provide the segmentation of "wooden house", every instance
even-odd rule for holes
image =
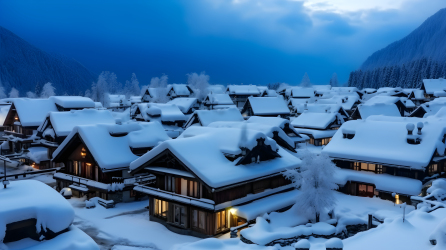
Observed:
[[[314,98],[315,96],[315,92],[314,88],[310,87],[294,87],[287,89],[286,94],[286,96],[289,98],[303,99]]]
[[[131,174],[137,174],[143,172],[152,174],[156,176],[156,183],[153,188],[146,185],[137,185],[134,190],[149,195],[150,219],[163,224],[169,229],[178,233],[206,237],[228,232],[230,228],[247,222],[231,213],[231,207],[251,202],[251,201],[291,189],[292,185],[283,176],[281,172],[287,169],[299,167],[300,160],[278,146],[275,141],[257,131],[232,128],[214,128],[193,126],[187,129],[178,139],[166,141],[130,164]]]
[[[342,94],[339,95],[337,92],[330,92],[330,93],[326,95],[330,97],[323,97],[315,99],[313,103],[322,104],[336,104],[341,106],[348,114],[350,116],[357,107],[361,102],[359,97],[356,93]],[[311,103],[313,102],[308,102]]]
[[[54,177],[57,182],[57,190],[61,190],[62,188],[69,187],[73,190],[75,196],[86,195],[89,197],[99,197],[116,202],[135,200],[135,195],[132,189],[136,181],[134,177],[132,178],[128,173],[130,163],[154,147],[160,142],[171,139],[167,135],[160,123],[156,122],[151,123],[143,122],[138,123],[133,122],[126,124],[101,124],[77,126],[72,131],[65,139],[53,154],[52,162],[59,163],[63,163],[64,167],[61,171],[55,173]],[[142,181],[151,181],[146,175],[147,179],[142,178]]]
[[[245,121],[238,109],[234,107],[231,108],[212,110],[197,110],[193,113],[185,124],[183,128],[187,128],[191,126],[208,126],[210,123],[220,121],[229,121],[236,122]]]
[[[386,103],[376,103],[374,104],[369,104],[371,105],[364,104],[358,105],[358,106],[351,115],[349,119],[356,120],[361,119],[365,119],[370,116],[375,115],[392,116],[397,117],[401,117],[401,113],[396,104]]]
[[[170,99],[174,99],[180,97],[190,97],[194,92],[188,85],[184,84],[171,84],[167,86],[167,95]]]
[[[206,96],[206,97],[202,104],[205,108],[210,110],[217,109],[223,109],[232,107],[236,107],[229,95],[224,93],[219,94],[211,93]]]
[[[314,112],[304,111],[302,114],[291,121],[291,124],[298,133],[307,135],[310,138],[308,143],[317,146],[321,146],[326,145],[330,142],[331,138],[335,133],[338,128],[346,121],[343,115],[339,113],[337,109],[331,110],[327,109],[327,112]]]
[[[239,108],[245,107],[244,106],[249,96],[258,97],[262,94],[256,85],[228,85],[226,91],[226,92],[230,97],[235,105]]]
[[[432,117],[423,119],[379,116],[371,116],[365,120],[359,121],[349,121],[343,124],[326,147],[321,151],[328,154],[341,169],[336,178],[343,192],[354,195],[367,196],[378,196],[384,199],[393,200],[392,193],[398,194],[398,201],[410,203],[410,196],[421,194],[423,186],[429,185],[429,181],[442,175],[445,170],[445,150],[446,126],[439,117]]]
[[[365,105],[371,105],[383,103],[384,104],[394,104],[397,106],[399,113],[400,111],[401,116],[408,116],[416,107],[416,105],[411,100],[406,97],[398,97],[382,95],[378,95],[371,98],[364,102]]]
[[[58,111],[62,111],[79,110],[89,108],[95,108],[95,104],[92,99],[86,97],[78,96],[52,96],[48,99],[54,102],[58,110]]]
[[[37,129],[37,136],[40,138],[39,142],[41,146],[47,148],[47,153],[48,163],[43,164],[36,164],[37,168],[41,169],[55,165],[48,161],[52,158],[52,154],[71,132],[75,126],[101,124],[116,124],[115,119],[109,110],[83,109],[85,110],[73,110],[65,112],[50,112],[44,121]]]
[[[446,98],[444,97],[438,97],[440,98],[435,98],[434,100],[422,104],[418,107],[408,116],[413,117],[423,118],[423,117],[436,114],[439,110],[446,106]]]
[[[178,107],[184,115],[192,114],[194,111],[199,109],[200,105],[197,98],[192,98],[178,97],[180,98],[176,98],[168,102],[167,104],[172,104],[178,106]]]
[[[241,112],[244,117],[257,116],[271,117],[275,117],[279,116],[282,118],[288,118],[290,115],[290,111],[286,103],[282,97],[249,97],[244,106]]]
[[[442,78],[438,78],[440,79],[423,79],[422,84],[420,89],[424,91],[425,95],[425,98],[429,99],[433,99],[435,97],[439,96],[443,96],[446,88],[446,79]]]

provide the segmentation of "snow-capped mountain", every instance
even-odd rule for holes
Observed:
[[[77,61],[58,55],[53,55],[41,50],[30,44],[10,31],[0,26],[0,79],[7,92],[12,87],[18,89],[22,97],[28,91],[36,92],[36,85],[41,87],[47,82],[52,82],[57,94],[77,94],[82,93],[91,86],[91,83],[96,80],[96,76]]]
[[[372,54],[362,65],[359,70],[350,73],[349,86],[355,86],[359,88],[364,88],[368,87],[375,88],[389,86],[395,86],[411,88],[419,87],[423,78],[435,78],[446,77],[446,8],[440,10],[426,20],[416,29],[404,38],[391,44],[384,48]]]

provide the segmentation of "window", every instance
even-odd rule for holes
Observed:
[[[72,162],[74,163],[74,175],[79,175],[79,171],[78,162],[76,161]]]
[[[368,197],[373,197],[374,195],[374,186],[372,185],[362,184],[358,184],[358,194],[359,196]]]
[[[206,230],[206,213],[202,211],[199,211],[199,228],[203,230]]]
[[[174,205],[174,223],[181,226],[185,227],[186,225],[186,208],[182,206],[176,205]]]
[[[353,163],[353,169],[360,171],[370,171],[381,174],[383,171],[382,165],[372,164],[370,163],[357,162]]]
[[[200,198],[199,193],[199,187],[198,182],[194,181],[189,181],[188,184],[188,196],[196,198]]]
[[[168,203],[167,201],[163,201],[158,199],[154,199],[155,201],[155,215],[163,218],[167,218],[168,210]]]
[[[223,211],[216,213],[216,230],[219,231],[223,230],[228,227],[226,227],[226,212],[224,209]]]
[[[430,164],[428,170],[429,174],[434,174],[438,172],[438,165],[436,164]]]
[[[165,181],[165,186],[166,184],[165,190],[168,191],[175,192],[175,177],[169,176],[165,176],[166,180]]]

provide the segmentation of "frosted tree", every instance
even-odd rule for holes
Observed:
[[[26,94],[27,98],[33,98],[31,99],[37,98],[37,96],[34,92],[30,91],[29,90]]]
[[[141,92],[139,85],[139,82],[137,78],[135,73],[132,73],[132,76],[130,81],[126,81],[126,83],[124,87],[124,92],[126,96],[126,98],[129,98],[131,96],[138,96]]]
[[[97,82],[93,82],[91,89],[91,97],[94,101],[102,103],[104,107],[109,107],[109,94],[114,94],[121,90],[121,85],[117,80],[116,74],[105,71],[99,75]]]
[[[302,161],[300,169],[287,170],[284,175],[287,179],[291,180],[295,188],[299,188],[300,192],[296,199],[296,209],[305,214],[310,218],[315,218],[315,222],[319,222],[320,214],[333,208],[336,203],[335,191],[338,187],[334,181],[333,177],[335,173],[336,167],[329,157],[324,152],[318,155],[305,150],[301,158]]]
[[[336,73],[333,73],[333,74],[330,80],[330,85],[333,87],[338,87],[339,85],[338,78]]]
[[[152,100],[152,102],[161,103],[165,103],[169,101],[169,99],[167,95],[168,93],[167,84],[168,80],[168,76],[163,74],[161,77],[153,77],[151,80],[149,87],[155,89],[154,96]]]
[[[13,87],[9,93],[9,98],[18,98],[19,96],[19,91]]]
[[[55,87],[53,87],[51,82],[47,82],[42,88],[40,95],[41,98],[45,98],[45,99],[50,97],[51,96],[55,96]]]
[[[1,78],[0,80],[0,99],[3,99],[7,97],[5,93],[5,90],[2,83]]]
[[[305,71],[305,73],[301,81],[300,86],[303,87],[311,87],[312,85],[309,77],[307,73]]]
[[[206,97],[208,93],[209,81],[209,75],[206,75],[204,71],[199,74],[195,73],[187,74],[188,79],[187,83],[189,86],[194,92],[194,96],[200,100],[204,100]]]

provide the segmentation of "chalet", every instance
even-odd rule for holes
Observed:
[[[40,139],[40,144],[47,149],[47,158],[48,162],[44,162],[44,165],[34,161],[36,163],[35,167],[41,169],[48,167],[52,164],[48,160],[52,158],[52,154],[76,126],[100,124],[115,124],[115,119],[110,111],[106,110],[85,109],[83,110],[74,110],[66,112],[50,112],[42,124],[37,129],[37,135]]]
[[[330,94],[329,96],[331,97],[327,98],[319,98],[315,100],[315,103],[322,104],[337,104],[341,106],[348,114],[350,116],[361,102],[359,97],[356,93],[352,94],[351,93],[347,95],[336,95]]]
[[[177,105],[170,104],[150,103],[142,103],[132,106],[130,112],[131,118],[137,121],[146,121],[148,122],[157,121],[161,123],[170,137],[176,138],[182,131],[181,127],[182,127],[187,120],[187,117],[181,111]]]
[[[46,115],[50,112],[57,112],[58,110],[54,102],[49,99],[39,99],[17,98],[10,99],[12,103],[4,122],[3,126],[5,127],[5,137],[8,141],[8,149],[6,150],[2,147],[2,154],[14,154],[21,153],[23,148],[25,149],[29,147],[36,137],[36,130],[45,119]]]
[[[167,95],[167,89],[161,88],[155,88],[147,87],[142,97],[141,98],[141,102],[152,102],[160,97],[160,95]]]
[[[331,90],[332,86],[330,85],[313,85],[312,87],[314,90],[316,98],[317,97],[323,96],[325,93],[329,93]]]
[[[107,200],[112,200],[118,202],[134,200],[135,195],[132,190],[135,179],[131,177],[128,173],[130,163],[159,144],[161,142],[170,139],[159,122],[152,122],[148,123],[144,122],[138,123],[133,122],[126,124],[101,124],[76,126],[56,150],[53,154],[52,162],[59,163],[63,163],[65,167],[60,171],[54,174],[54,178],[57,182],[57,191],[67,187],[71,188],[75,196],[87,195],[89,197],[100,197]],[[145,181],[149,181],[150,177],[146,176]]]
[[[105,107],[114,111],[121,111],[126,109],[130,107],[130,102],[127,100],[125,95],[114,95],[108,94],[108,98],[105,104]]]
[[[411,117],[415,117],[422,118],[427,116],[434,115],[441,109],[445,107],[446,107],[446,98],[442,97],[441,98],[437,98],[432,101],[422,104],[412,112],[409,116]]]
[[[409,99],[405,97],[398,97],[381,95],[377,95],[364,102],[365,105],[372,105],[380,103],[389,104],[395,104],[400,112],[401,116],[408,116],[415,108],[416,107],[414,103]]]
[[[258,97],[262,94],[261,93],[257,86],[253,85],[228,85],[226,91],[226,92],[230,97],[235,105],[239,108],[242,108],[245,104],[249,96]]]
[[[226,109],[208,110],[196,110],[194,113],[185,124],[183,128],[187,128],[191,126],[208,126],[210,123],[218,121],[227,121],[238,122],[245,121],[238,109],[234,107]]]
[[[196,98],[190,98],[178,97],[180,98],[176,98],[168,102],[167,104],[172,104],[178,106],[178,107],[184,115],[188,114],[192,114],[195,110],[199,109],[200,104],[199,106],[198,99]]]
[[[213,85],[209,85],[207,88],[207,91],[212,94],[224,94],[226,91],[226,87],[224,85],[214,84]]]
[[[397,202],[410,202],[410,196],[422,193],[422,184],[428,184],[429,180],[445,171],[445,160],[444,153],[445,149],[446,127],[442,117],[436,116],[422,119],[418,118],[410,118],[378,116],[373,116],[361,121],[349,121],[343,124],[326,147],[321,151],[328,154],[341,169],[337,174],[336,179],[343,192],[353,195],[366,196],[378,196],[384,199],[393,200],[392,193],[396,193]]]
[[[231,212],[231,207],[248,203],[257,199],[288,190],[292,189],[292,184],[284,178],[281,172],[285,170],[299,167],[301,161],[277,145],[275,141],[258,131],[232,128],[220,128],[198,127],[193,126],[187,129],[178,139],[166,141],[130,164],[131,174],[148,173],[156,175],[156,183],[154,188],[146,185],[137,185],[134,190],[149,195],[150,219],[163,224],[171,230],[179,233],[205,237],[228,232],[229,228],[242,224],[247,221],[238,217]]]
[[[417,89],[413,89],[415,90],[412,90],[408,97],[408,99],[412,100],[415,104],[419,106],[420,104],[424,102],[426,98],[425,99],[425,94],[423,90]]]
[[[359,90],[355,87],[332,87],[331,89],[331,93],[335,93],[338,95],[349,95],[354,94],[359,96],[359,98],[363,98],[361,97],[365,94],[363,92]]]
[[[62,111],[79,110],[87,108],[95,108],[95,104],[92,99],[86,97],[78,96],[51,96],[48,100],[52,100],[55,104],[58,110],[58,111]]]
[[[424,91],[425,93],[425,98],[430,99],[431,99],[438,96],[444,96],[444,93],[446,89],[446,81],[443,77],[438,79],[423,79],[423,81],[420,89]]]
[[[291,121],[291,124],[295,129],[298,133],[307,135],[310,139],[308,143],[317,146],[327,145],[338,128],[344,123],[345,119],[342,115],[335,110],[332,111],[328,110],[325,112],[311,112],[307,111],[303,112],[300,116]]]
[[[174,99],[180,97],[190,97],[194,92],[190,87],[185,84],[171,84],[167,86],[167,96],[171,98],[169,99]]]
[[[354,120],[361,119],[365,119],[370,116],[375,115],[392,116],[397,117],[401,117],[401,114],[396,104],[376,103],[374,104],[368,105],[364,104],[358,105],[357,109],[353,112],[350,118],[350,119]]]
[[[401,87],[381,87],[376,90],[375,95],[387,96],[400,97],[408,97],[409,93],[405,92]]]
[[[4,102],[0,102],[0,123],[2,124],[0,127],[0,141],[4,141],[6,139],[2,137],[4,136],[4,131],[7,130],[8,127],[4,126],[3,125],[8,113],[11,106],[11,103]]]
[[[293,140],[295,144],[295,148],[296,148],[298,143],[306,142],[306,141],[310,138],[305,135],[300,135],[302,134],[297,133],[293,126],[290,126],[290,122],[288,119],[284,119],[279,117],[268,117],[252,116],[245,122],[250,123],[264,124],[281,128],[286,135]]]
[[[315,90],[311,87],[294,87],[287,89],[286,94],[287,97],[292,98],[303,98],[305,99],[315,97]]]
[[[232,122],[220,121],[218,122],[214,122],[208,125],[208,127],[217,128],[234,128],[252,130],[256,131],[261,132],[270,138],[276,141],[278,145],[292,152],[296,153],[295,148],[296,146],[294,141],[279,127],[266,124],[255,123],[251,122],[250,123],[244,122]]]
[[[236,107],[229,95],[224,93],[220,94],[219,94],[212,93],[208,94],[203,102],[203,106],[210,110],[217,109],[223,109],[232,107]]]
[[[275,117],[279,116],[283,118],[288,118],[290,115],[290,111],[282,97],[249,97],[244,106],[241,112],[244,117],[256,116]]]
[[[276,91],[274,90],[267,89],[263,91],[261,95],[261,97],[277,97],[278,95]]]

